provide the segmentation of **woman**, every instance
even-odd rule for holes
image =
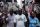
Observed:
[[[39,22],[38,18],[36,17],[36,13],[33,11],[30,16],[29,19],[29,27],[36,27],[36,24],[40,23]]]
[[[8,15],[8,22],[7,27],[14,27],[14,20],[13,9],[10,10],[10,15]]]

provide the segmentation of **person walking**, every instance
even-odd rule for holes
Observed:
[[[29,27],[36,27],[36,26],[39,22],[38,18],[36,17],[36,13],[33,11],[30,16],[29,19]]]
[[[14,27],[14,20],[13,9],[12,10],[11,8],[10,13],[8,16],[8,22],[7,27]]]
[[[25,15],[21,13],[23,12],[20,10],[19,10],[17,15],[15,16],[16,22],[16,27],[25,27],[25,23],[27,20]]]

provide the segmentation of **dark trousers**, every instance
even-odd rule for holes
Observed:
[[[0,23],[0,27],[4,26],[3,25],[3,23]]]
[[[14,23],[14,27],[16,27],[16,23]]]
[[[26,21],[25,26],[26,27],[30,26],[29,25]]]

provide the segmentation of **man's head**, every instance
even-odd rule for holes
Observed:
[[[10,15],[13,15],[13,11],[14,13],[13,9],[10,9]]]
[[[21,15],[22,13],[22,9],[20,10],[18,10],[18,14]]]
[[[31,14],[31,16],[35,17],[36,16],[36,12],[32,11],[33,12],[29,14]]]

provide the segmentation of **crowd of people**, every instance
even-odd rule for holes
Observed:
[[[18,8],[18,10],[15,11],[12,8],[8,11],[8,5],[4,4],[4,6],[1,5],[0,3],[0,27],[2,27],[3,25],[6,24],[6,27],[40,27],[40,24],[39,24],[40,22],[37,16],[38,15],[36,11],[35,12],[33,7],[34,7],[34,4],[36,4],[34,2],[30,2],[30,4],[29,4],[27,9],[29,9],[29,11],[26,11],[25,6],[24,4],[22,8]],[[30,4],[31,4],[31,5]],[[29,5],[30,5],[30,6]],[[40,18],[40,17],[39,18]]]

